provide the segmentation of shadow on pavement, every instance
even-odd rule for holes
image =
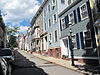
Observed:
[[[16,50],[15,55],[15,61],[11,64],[12,66],[12,75],[48,75],[48,74],[44,72],[44,70],[36,66],[34,62],[29,61],[28,59],[18,52]]]

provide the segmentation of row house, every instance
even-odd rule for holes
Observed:
[[[31,50],[37,52],[43,53],[47,53],[49,57],[50,56],[53,57],[62,58],[63,56],[68,58],[71,59],[71,48],[72,48],[74,52],[74,56],[75,60],[76,60],[82,63],[89,63],[88,60],[92,60],[95,62],[97,62],[98,58],[98,52],[97,48],[99,43],[98,40],[100,40],[99,38],[100,32],[100,1],[98,0],[58,0],[44,0],[44,1],[36,13],[31,22]]]
[[[31,27],[29,27],[27,31],[27,33],[24,37],[24,41],[25,45],[24,46],[25,50],[30,51],[32,50],[32,46],[31,35]]]
[[[31,29],[32,41],[31,39],[32,43],[32,51],[41,53],[43,49],[42,46],[43,48],[42,44],[43,46],[42,42],[43,44],[42,39],[42,37],[40,37],[43,31],[43,18],[42,5],[36,13],[31,22],[31,26],[32,30]]]
[[[43,40],[44,44],[44,49],[48,54],[49,56],[54,57],[60,58],[61,57],[61,53],[60,40],[60,29],[58,17],[58,2],[60,1],[56,0],[48,0],[44,2],[46,3],[45,4],[43,8],[43,38],[44,36]]]
[[[3,20],[1,13],[1,10],[0,13],[0,47],[6,47],[6,30],[5,32],[6,27]]]
[[[24,50],[24,35],[23,34],[19,34],[18,37],[18,47],[20,50]]]
[[[32,32],[32,37],[33,41],[32,39],[33,44],[34,50],[39,51],[43,53],[48,53],[49,56],[58,57],[58,58],[61,57],[61,53],[60,42],[60,27],[58,18],[57,14],[58,16],[58,5],[57,0],[50,0],[52,1],[48,0],[45,0],[41,6],[40,7],[35,16],[33,17],[32,22],[31,21],[33,31]]]
[[[80,62],[82,63],[86,62],[84,63],[91,63],[86,61],[90,60],[94,60],[95,63],[98,59],[96,40],[95,35],[95,31],[93,23],[93,16],[92,12],[93,12],[91,9],[91,0],[67,0],[67,3],[66,0],[61,0],[65,2],[62,2],[67,6],[63,11],[59,12],[60,26],[61,33],[61,37],[60,39],[61,45],[62,55],[64,55],[69,58],[71,58],[71,50],[70,52],[71,46],[74,52],[74,58]],[[71,32],[72,35],[70,35],[70,33]],[[71,40],[70,37],[70,36],[71,36]]]

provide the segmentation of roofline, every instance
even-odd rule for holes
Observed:
[[[77,0],[69,6],[67,7],[57,15],[60,17],[69,10],[81,1],[83,0]]]
[[[37,18],[41,13],[43,9],[43,8],[47,2],[49,0],[44,0],[44,1],[37,11],[33,18],[32,19],[31,23],[30,21],[31,27],[33,25]]]

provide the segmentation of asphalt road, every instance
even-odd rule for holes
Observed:
[[[24,52],[20,51],[21,52],[16,51],[15,57],[15,61],[12,65],[13,69],[12,71],[12,75],[81,75],[83,74],[70,70],[65,68],[58,65],[54,64],[51,62],[46,61],[38,58],[30,54],[28,54]]]

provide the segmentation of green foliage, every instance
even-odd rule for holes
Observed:
[[[14,34],[18,33],[19,27],[14,27],[16,28],[9,28],[7,32],[8,35],[16,35]]]
[[[9,44],[10,42],[10,47],[17,47],[18,43],[17,45],[16,39],[17,37],[13,35],[10,35]]]
[[[15,35],[20,32],[18,32],[19,28],[20,27],[16,27],[14,28],[9,28],[7,32],[7,33],[9,37],[9,45],[8,43],[9,47],[17,47],[18,44],[16,40],[17,38]]]

